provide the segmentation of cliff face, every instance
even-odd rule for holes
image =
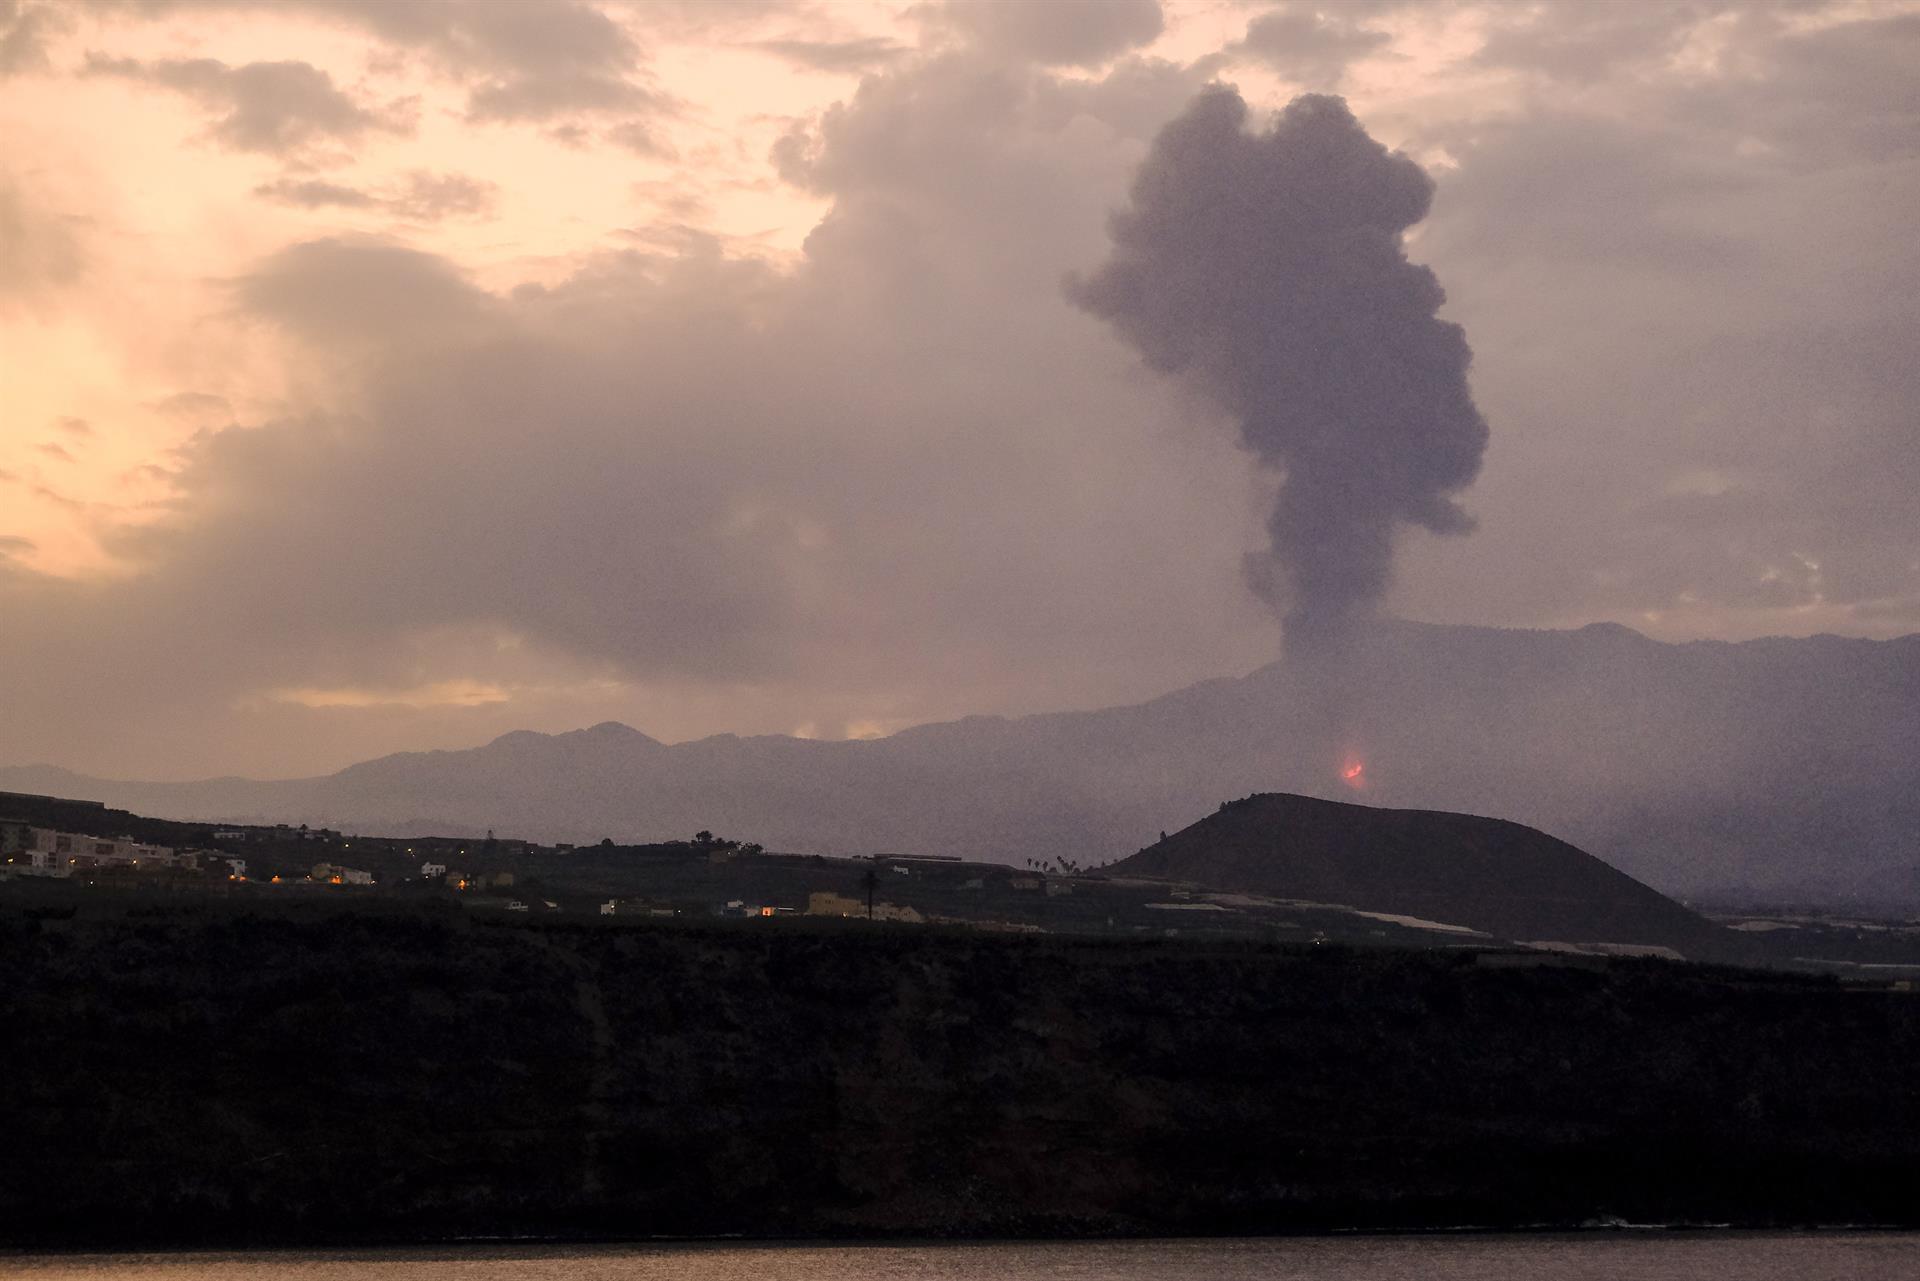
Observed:
[[[1502,938],[1641,944],[1670,947],[1694,958],[1726,956],[1742,940],[1564,841],[1516,823],[1465,814],[1379,808],[1270,792],[1245,798],[1113,866],[1110,873],[1187,880],[1213,888],[1348,905],[1468,926]]]
[[[1920,1046],[1920,1000],[1645,962],[1574,968],[1494,969],[1465,954],[1147,944],[867,929],[479,925],[434,913],[222,917],[202,909],[186,914],[0,923],[6,1091],[0,1091],[0,1239],[17,1244],[407,1239],[479,1233],[937,1234],[1267,1232],[1313,1227],[1576,1222],[1598,1215],[1749,1223],[1915,1221],[1907,1180],[1920,1156],[1920,1111],[1909,1076]]]

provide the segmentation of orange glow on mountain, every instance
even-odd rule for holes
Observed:
[[[1364,786],[1365,778],[1365,770],[1364,763],[1357,761],[1351,761],[1341,769],[1341,779],[1351,787],[1358,788]]]

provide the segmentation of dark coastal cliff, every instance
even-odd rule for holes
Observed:
[[[1505,969],[1464,953],[1100,941],[787,923],[683,927],[479,923],[433,910],[228,916],[201,906],[94,920],[0,919],[4,1023],[0,1240],[18,1245],[423,1239],[469,1234],[972,1234],[1265,1232],[1347,1226],[1576,1223],[1597,1217],[1749,1223],[1916,1221],[1910,1180],[1920,1165],[1920,1108],[1910,1074],[1920,1051],[1920,998],[1642,960]]]

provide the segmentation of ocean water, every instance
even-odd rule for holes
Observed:
[[[1555,1236],[1476,1235],[977,1244],[470,1246],[394,1250],[29,1256],[0,1256],[0,1275],[44,1281],[255,1281],[706,1281],[1361,1281],[1559,1281],[1913,1281],[1920,1276],[1920,1234],[1837,1232],[1810,1233],[1616,1232]]]

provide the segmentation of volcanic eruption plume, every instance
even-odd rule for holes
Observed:
[[[1304,642],[1329,643],[1375,604],[1389,583],[1395,528],[1403,522],[1440,533],[1466,533],[1473,521],[1449,498],[1477,475],[1488,432],[1466,383],[1471,354],[1461,328],[1435,316],[1445,297],[1431,270],[1407,261],[1400,236],[1428,212],[1433,184],[1415,161],[1372,140],[1339,98],[1309,94],[1292,100],[1264,134],[1245,131],[1246,104],[1232,88],[1208,88],[1159,135],[1133,183],[1130,205],[1111,217],[1112,256],[1097,272],[1067,280],[1069,299],[1111,323],[1157,370],[1189,378],[1238,420],[1242,445],[1283,478],[1268,524],[1270,548],[1246,558],[1248,583],[1286,617],[1290,654]]]

